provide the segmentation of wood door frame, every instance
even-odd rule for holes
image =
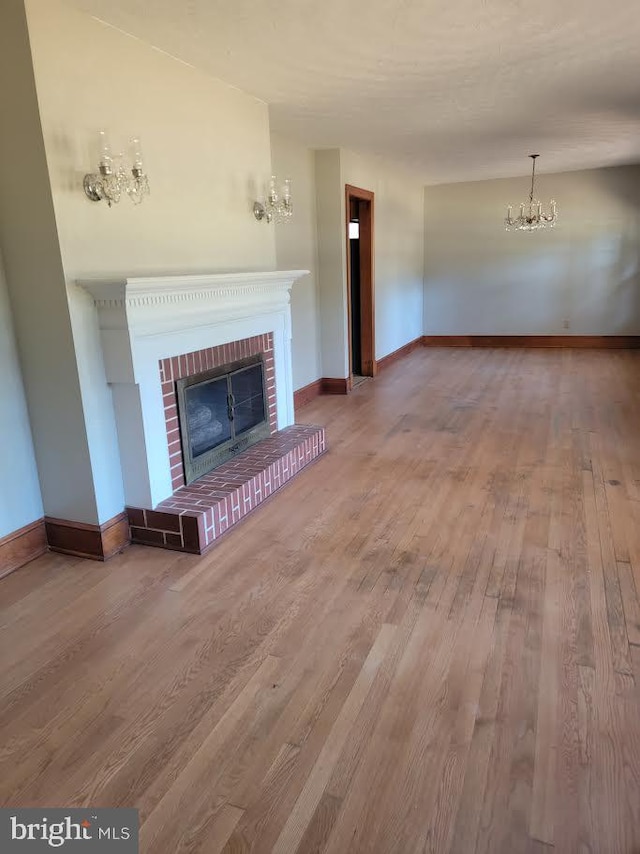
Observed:
[[[347,184],[345,184],[346,279],[347,297],[347,317],[349,368],[349,389],[353,378],[351,322],[351,264],[349,238],[349,228],[351,201],[353,199],[369,203],[361,208],[365,215],[360,220],[360,291],[361,313],[361,358],[363,375],[375,377],[377,373],[377,363],[375,357],[375,288],[374,265],[374,192]]]

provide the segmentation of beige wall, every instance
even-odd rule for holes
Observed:
[[[344,187],[341,171],[341,153],[339,148],[315,151],[316,205],[318,243],[318,268],[322,370],[324,377],[341,378],[348,376],[346,276],[344,200]]]
[[[274,269],[275,245],[273,230],[261,228],[250,213],[257,190],[271,176],[268,106],[235,88],[214,79],[144,43],[63,4],[60,0],[28,0],[27,8],[38,95],[65,270],[69,278],[88,275],[133,274],[243,269]],[[104,127],[109,132],[114,150],[126,150],[130,136],[141,137],[152,194],[138,208],[124,198],[117,207],[89,203],[82,191],[82,176],[97,166],[97,132]]]
[[[0,538],[42,517],[43,509],[29,421],[14,336],[11,313],[2,262],[0,257],[0,434],[3,443],[0,455]]]
[[[4,0],[0,5],[0,114],[4,122],[0,138],[0,238],[13,315],[15,332],[26,393],[45,514],[91,523],[96,521],[97,511],[72,331],[36,96],[26,20],[22,0]],[[12,397],[9,388],[0,389],[2,405],[9,405],[4,396]]]
[[[502,223],[508,202],[517,205],[528,196],[529,183],[527,177],[430,187],[425,189],[425,297],[424,330],[428,334],[640,334],[640,167],[620,167],[538,176],[535,193],[542,200],[556,199],[560,217],[556,229],[530,233],[505,231]]]
[[[252,204],[272,173],[267,105],[209,76],[56,0],[26,0],[39,104],[74,337],[97,504],[98,521],[103,522],[122,509],[123,497],[111,396],[105,380],[95,314],[91,301],[72,284],[78,278],[157,273],[274,269],[276,256],[274,230],[253,219]],[[115,207],[87,201],[82,190],[83,174],[97,167],[97,132],[102,127],[109,131],[114,149],[125,148],[131,135],[141,136],[152,195],[136,208],[126,197]]]
[[[314,158],[313,151],[293,141],[276,134],[271,134],[271,143],[273,172],[280,178],[290,177],[292,184],[292,195],[294,203],[294,216],[287,223],[265,226],[264,228],[275,228],[277,269],[307,269],[311,273],[294,284],[291,299],[292,321],[292,352],[294,389],[298,389],[316,380],[322,375],[321,366],[319,316],[319,300],[317,272],[316,192]]]

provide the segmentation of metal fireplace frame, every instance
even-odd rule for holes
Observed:
[[[261,353],[217,367],[210,370],[176,380],[176,396],[180,431],[185,483],[189,484],[221,465],[257,442],[271,435],[264,359]],[[227,377],[227,404],[232,435],[229,439],[196,458],[192,456],[188,432],[186,397],[187,389],[195,385],[201,385]],[[258,364],[262,367],[262,387],[264,420],[238,435],[235,432],[233,413],[235,402],[231,389],[231,381],[232,377]]]

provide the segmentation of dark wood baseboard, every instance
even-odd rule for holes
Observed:
[[[347,395],[351,389],[351,378],[328,378],[324,377],[320,380],[321,386],[321,393],[325,395]]]
[[[0,539],[0,579],[32,560],[47,552],[47,544],[44,519],[39,519],[7,535]]]
[[[318,379],[311,383],[294,392],[294,408],[296,411],[310,403],[319,396],[326,395],[346,395],[352,390],[352,381],[350,377],[346,378],[328,378],[324,377]]]
[[[501,335],[497,336],[481,335],[450,335],[442,336],[424,335],[422,341],[424,347],[474,347],[503,348],[564,348],[587,349],[635,349],[640,348],[640,336],[618,335]]]
[[[383,370],[391,365],[398,360],[408,355],[416,349],[420,348],[423,344],[423,336],[419,336],[419,337],[411,341],[394,351],[388,354],[377,361],[377,367],[378,371]]]
[[[54,551],[95,560],[104,561],[121,551],[130,543],[130,536],[128,520],[126,513],[122,512],[102,525],[95,525],[67,520],[45,517],[46,534],[49,548]]]
[[[294,392],[294,410],[296,411],[312,402],[316,398],[322,394],[322,379],[317,379]]]

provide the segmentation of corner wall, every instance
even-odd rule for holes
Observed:
[[[424,198],[422,183],[405,170],[383,159],[342,149],[316,150],[316,172],[320,308],[323,376],[335,378],[348,377],[349,370],[347,311],[345,185],[350,184],[374,192],[374,254],[376,359],[380,360],[423,334]]]
[[[22,0],[4,0],[0,7],[0,112],[4,128],[0,135],[0,239],[13,316],[14,327],[28,407],[45,514],[90,523],[96,522],[96,504],[69,309],[38,108],[25,10]]]
[[[341,172],[341,153],[339,148],[315,151],[316,207],[318,246],[318,271],[322,376],[333,378],[345,378],[349,374],[346,280],[346,261],[344,213],[344,185]]]
[[[2,262],[0,257],[0,435],[3,441],[3,451],[0,455],[0,539],[44,516],[29,422],[14,337],[11,313]]]
[[[424,242],[423,209],[424,193],[422,183],[407,171],[383,159],[342,149],[341,156],[343,185],[350,184],[375,192],[374,253],[375,276],[376,348],[375,358],[379,360],[422,335]]]
[[[316,189],[314,155],[313,151],[281,135],[271,133],[272,170],[279,180],[289,177],[292,181],[292,194],[294,206],[294,215],[288,223],[268,225],[262,222],[262,227],[274,229],[276,244],[277,269],[307,269],[311,273],[295,283],[291,296],[292,326],[292,354],[293,386],[295,391],[322,377],[320,345],[316,210]]]
[[[528,197],[529,179],[525,177],[429,187],[425,188],[425,285],[424,332],[428,335],[544,335],[555,334],[597,335],[640,334],[640,165],[536,176],[536,194],[543,203],[555,198],[560,216],[556,228],[534,232],[506,232],[503,225],[507,203],[516,206]]]

